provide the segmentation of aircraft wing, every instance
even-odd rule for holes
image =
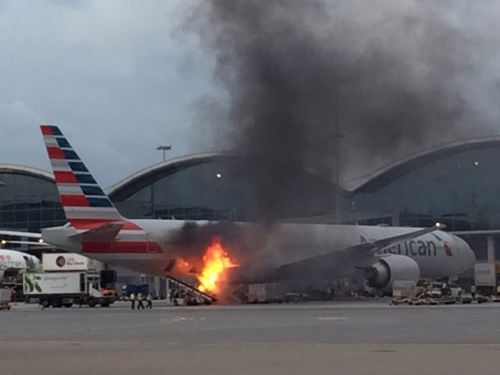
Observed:
[[[388,246],[396,244],[402,241],[412,239],[440,229],[437,225],[401,235],[389,237],[379,240],[366,242],[348,247],[343,249],[339,249],[323,254],[280,266],[276,271],[274,277],[280,279],[297,278],[297,275],[305,276],[310,275],[309,279],[324,279],[333,274],[338,275],[342,277],[343,272],[354,267],[365,266],[372,263],[377,251]]]
[[[7,230],[0,230],[0,238],[2,246],[6,244],[11,245],[15,244],[16,245],[29,245],[30,248],[41,247],[47,247],[48,245],[42,242],[38,242],[41,240],[41,234],[32,232],[11,231]],[[9,239],[9,237],[16,237],[23,238],[23,240],[19,239],[20,240]],[[33,241],[37,239],[38,241]]]
[[[16,231],[0,230],[0,237],[3,236],[14,236],[28,238],[40,239],[41,238],[41,234],[40,233],[26,232]]]
[[[400,235],[385,238],[378,240],[372,241],[368,241],[345,249],[345,251],[356,252],[360,254],[367,253],[374,253],[379,250],[391,245],[397,244],[399,242],[412,239],[443,228],[440,226],[434,226],[432,227],[426,228],[411,232]]]

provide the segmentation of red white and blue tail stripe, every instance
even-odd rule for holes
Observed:
[[[62,205],[69,223],[78,229],[89,229],[107,222],[124,221],[123,217],[118,212],[109,198],[97,183],[75,151],[73,149],[58,127],[49,125],[41,125],[41,129],[44,139],[48,154],[53,170]]]

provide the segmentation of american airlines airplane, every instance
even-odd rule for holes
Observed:
[[[203,258],[203,249],[198,248],[209,245],[200,238],[210,237],[209,242],[219,237],[228,244],[229,252],[239,266],[239,270],[247,276],[294,281],[327,281],[361,274],[374,288],[389,289],[394,280],[417,280],[422,277],[455,277],[474,267],[475,257],[469,246],[457,236],[441,231],[437,228],[419,228],[279,223],[266,228],[263,223],[223,223],[199,221],[193,222],[174,220],[127,219],[120,214],[57,126],[42,125],[41,129],[54,174],[62,205],[68,222],[65,226],[43,229],[42,234],[43,240],[48,244],[112,264],[159,276],[175,276],[199,273]]]
[[[0,249],[0,284],[4,278],[4,273],[7,271],[16,271],[33,270],[39,265],[39,261],[37,257],[18,251],[6,249]]]

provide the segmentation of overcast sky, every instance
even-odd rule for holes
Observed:
[[[173,151],[168,152],[170,157],[203,150],[197,148],[191,125],[192,104],[213,90],[211,82],[213,62],[202,52],[196,34],[183,31],[188,2],[183,0],[153,1],[120,1],[116,0],[70,1],[55,0],[37,1],[0,0],[0,67],[2,79],[0,89],[0,163],[24,164],[48,170],[50,166],[44,148],[38,125],[42,123],[56,124],[60,127],[102,185],[107,187],[139,169],[161,160],[161,152],[154,149],[161,144],[173,144]]]
[[[87,0],[0,0],[0,67],[1,71],[0,102],[0,163],[22,164],[49,170],[50,166],[38,126],[42,123],[54,124],[60,127],[101,184],[106,187],[147,166],[161,161],[161,153],[155,149],[160,144],[173,144],[173,150],[168,152],[169,157],[224,148],[224,136],[217,126],[219,114],[224,112],[225,93],[214,77],[215,62],[214,55],[203,48],[195,28],[188,25],[195,0]],[[452,132],[452,139],[439,131],[420,148],[469,137],[498,134],[500,79],[498,18],[500,14],[500,1],[487,4],[462,1],[452,1],[443,4],[443,20],[468,41],[467,46],[472,52],[466,54],[472,72],[459,91],[471,104],[476,115],[468,118],[468,132]],[[351,175],[367,173],[389,158],[360,157],[360,147],[346,147],[343,163]],[[358,8],[351,6],[351,1],[344,1],[350,19],[347,25],[357,25],[363,30],[368,15],[377,18],[378,13],[358,0]],[[377,9],[388,19],[393,19],[394,10],[405,21],[407,9],[419,10],[421,1],[406,0],[405,6],[397,7],[399,3],[379,1]],[[386,37],[379,40],[384,45],[393,46],[396,33],[387,26]],[[393,158],[398,157],[389,146],[386,154]],[[401,43],[413,51],[414,43]],[[407,149],[408,154],[419,150]],[[440,51],[443,42],[435,47]]]

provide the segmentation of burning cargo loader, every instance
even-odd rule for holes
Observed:
[[[211,293],[216,295],[221,292],[221,284],[225,281],[226,271],[231,268],[238,267],[238,265],[233,263],[227,251],[223,246],[219,237],[215,237],[204,253],[202,260],[202,271],[198,276],[199,284],[198,289],[203,292]]]
[[[227,274],[230,269],[237,267],[229,256],[228,249],[222,245],[221,240],[218,236],[214,236],[202,251],[199,259],[193,259],[179,258],[176,263],[176,267],[184,270],[185,273],[191,273],[193,277],[186,277],[186,275],[169,275],[169,298],[173,304],[177,305],[182,304],[192,305],[205,304],[210,304],[217,301],[221,295],[224,296],[226,289]]]

